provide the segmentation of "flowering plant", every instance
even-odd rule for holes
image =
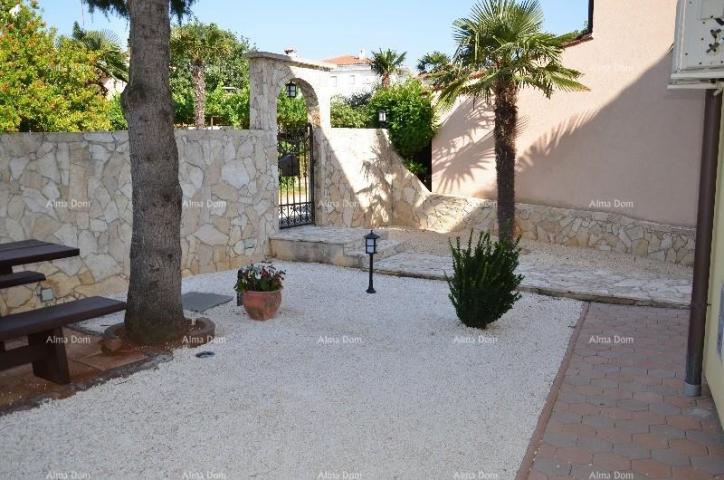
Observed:
[[[280,290],[284,281],[285,271],[276,269],[270,262],[264,262],[257,264],[251,264],[238,270],[238,276],[235,288],[236,292],[253,291],[267,292]]]

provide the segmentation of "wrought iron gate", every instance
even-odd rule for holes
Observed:
[[[314,224],[314,159],[312,126],[311,124],[297,130],[280,131],[278,135],[279,169],[279,199],[280,211],[279,220],[281,229],[305,225]]]

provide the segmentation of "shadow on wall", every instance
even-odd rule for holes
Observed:
[[[581,112],[573,95],[602,95],[601,86],[591,85],[592,93],[555,94],[552,100],[524,98],[524,105],[537,105],[539,110],[521,113],[516,187],[517,202],[606,211],[668,224],[694,225],[695,217],[701,119],[691,112],[698,111],[691,92],[667,90],[672,55],[666,54],[601,108]],[[442,192],[460,191],[463,185],[479,181],[479,186],[473,185],[471,195],[481,198],[496,198],[494,140],[492,134],[492,112],[479,108],[475,113],[468,99],[451,116],[448,121],[473,126],[460,135],[441,139],[434,153],[443,159],[434,163],[435,190]],[[554,102],[558,111],[569,102],[571,111],[580,111],[560,122],[537,138],[530,138],[535,126],[543,122],[535,116],[538,111],[544,117],[551,114],[542,110],[548,101]],[[671,112],[681,112],[684,117],[677,117]],[[556,95],[566,95],[558,101]],[[582,102],[594,103],[583,98]]]
[[[471,126],[458,135],[451,135],[452,130],[441,130],[436,140],[436,147],[432,153],[443,159],[436,162],[433,157],[433,190],[439,190],[444,192],[455,191],[465,182],[475,180],[476,172],[480,170],[495,172],[493,127],[494,129],[494,114],[490,109],[484,107],[470,97],[461,101],[460,105],[451,112],[444,122]],[[475,141],[474,134],[478,131],[487,132],[482,139]],[[471,159],[466,162],[459,161],[460,158]]]

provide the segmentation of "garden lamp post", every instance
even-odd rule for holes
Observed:
[[[387,111],[383,109],[382,109],[378,111],[378,121],[381,127],[386,127],[387,123]]]
[[[297,96],[297,87],[295,83],[291,82],[289,82],[286,86],[287,93],[287,97],[292,98],[296,98]]]
[[[376,293],[376,292],[373,286],[373,257],[376,252],[377,254],[377,241],[380,237],[371,230],[369,231],[371,232],[364,237],[365,241],[365,252],[369,255],[370,259],[369,272],[369,284],[368,288],[366,292],[370,294]]]

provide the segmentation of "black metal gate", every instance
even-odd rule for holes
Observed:
[[[314,224],[314,159],[312,126],[311,124],[296,130],[280,131],[278,135],[279,169],[279,185],[280,225],[281,229],[305,225]]]

